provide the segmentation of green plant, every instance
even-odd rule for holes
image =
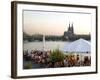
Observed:
[[[32,67],[32,63],[30,62],[26,64],[24,68],[27,69],[31,69]]]
[[[51,62],[54,62],[63,61],[65,56],[63,53],[64,52],[62,52],[58,49],[56,49],[52,51],[50,57]]]

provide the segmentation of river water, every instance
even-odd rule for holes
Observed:
[[[61,41],[46,41],[45,44],[45,49],[47,50],[60,49],[64,47],[64,46],[69,44],[71,42]],[[43,48],[43,42],[24,42],[23,45],[23,49],[26,50],[30,51],[33,50],[42,50]]]

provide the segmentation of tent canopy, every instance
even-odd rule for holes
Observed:
[[[73,52],[86,53],[90,53],[91,49],[91,43],[88,41],[81,38],[82,39],[79,39],[70,43],[69,45],[67,44],[68,45],[64,44],[66,45],[61,49],[61,51],[68,52]]]

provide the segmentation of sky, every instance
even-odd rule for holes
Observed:
[[[91,14],[87,13],[82,13],[66,12],[59,12],[43,11],[34,11],[24,10],[23,13],[23,31],[30,35],[38,34],[47,35],[63,35],[65,30],[66,32],[67,30],[70,22],[70,24],[71,26],[73,22],[74,30],[75,34],[87,34],[91,33]]]

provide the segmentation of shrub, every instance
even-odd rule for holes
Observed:
[[[63,53],[64,52],[62,52],[58,49],[54,50],[51,52],[50,58],[51,62],[54,62],[63,61],[65,56]]]
[[[27,63],[24,67],[26,69],[31,69],[32,67],[32,63],[31,62]]]

